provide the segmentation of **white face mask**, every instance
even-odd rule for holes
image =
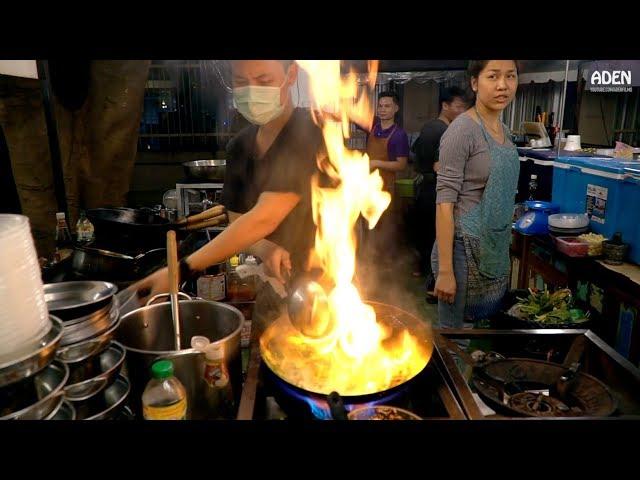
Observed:
[[[282,86],[286,83],[286,79],[280,87],[262,86],[250,86],[233,88],[233,97],[234,107],[250,122],[257,125],[264,125],[282,114],[285,106],[280,103],[280,93]]]

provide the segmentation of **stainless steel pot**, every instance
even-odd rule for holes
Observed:
[[[184,384],[187,391],[189,408],[187,414],[190,419],[218,418],[219,412],[204,401],[208,387],[204,379],[205,356],[191,348],[174,351],[174,333],[170,303],[150,305],[156,298],[150,300],[146,306],[133,311],[122,317],[120,326],[117,331],[116,338],[127,350],[125,368],[132,385],[132,396],[131,407],[138,416],[142,412],[141,397],[144,389],[150,378],[150,369],[154,361],[160,358],[168,358],[173,361],[175,375]],[[181,326],[181,344],[189,347],[192,336],[205,336],[211,341],[221,343],[224,354],[224,361],[229,372],[234,398],[237,406],[242,385],[240,343],[240,335],[244,321],[243,315],[235,308],[221,303],[197,299],[179,302]]]
[[[186,174],[191,177],[200,178],[215,181],[224,181],[226,169],[226,160],[199,160],[182,163]]]

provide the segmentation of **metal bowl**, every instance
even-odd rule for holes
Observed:
[[[104,316],[108,315],[113,307],[113,301],[111,301],[101,308],[87,315],[70,319],[63,319],[65,328],[67,329],[74,325],[90,323]]]
[[[58,407],[63,398],[63,388],[69,376],[69,369],[64,363],[54,362],[32,378],[27,378],[20,382],[3,388],[0,392],[0,420],[10,419],[31,420],[42,420]]]
[[[226,168],[226,160],[198,160],[194,161],[186,162],[183,165],[186,175],[192,177],[218,181],[223,181],[225,176]]]
[[[108,420],[115,419],[119,417],[124,407],[130,391],[130,384],[126,377],[119,375],[113,384],[98,394],[86,400],[73,403],[77,413],[77,419],[82,420]]]
[[[76,411],[72,404],[66,400],[63,399],[58,407],[50,414],[44,420],[63,420],[68,421],[75,420],[76,416]]]
[[[0,358],[0,388],[18,382],[39,372],[51,363],[55,355],[63,334],[63,321],[50,314],[51,327],[47,334],[34,344],[27,346],[22,350],[14,355],[12,355],[10,360]]]
[[[123,346],[116,342],[112,342],[107,350],[80,363],[73,364],[70,368],[69,378],[67,384],[64,388],[64,392],[65,398],[71,401],[80,401],[88,399],[101,391],[111,385],[120,371],[125,359],[125,350]]]
[[[107,331],[87,340],[58,348],[56,352],[56,359],[67,364],[74,364],[85,360],[101,353],[109,346],[111,341],[114,337],[120,322],[118,321],[113,324]]]
[[[116,292],[117,288],[114,284],[106,282],[96,281],[71,281],[67,282],[52,283],[44,285],[45,300],[50,313],[55,315],[64,320],[70,320],[89,315],[99,310],[109,303]]]
[[[108,331],[118,324],[119,320],[119,310],[116,302],[114,302],[108,314],[100,317],[94,318],[87,322],[69,326],[65,325],[62,338],[60,344],[62,347],[78,343],[98,336],[103,333]]]

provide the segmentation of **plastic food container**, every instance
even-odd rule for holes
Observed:
[[[561,252],[572,257],[584,257],[588,255],[589,251],[589,243],[580,239],[576,237],[555,237],[557,249]]]

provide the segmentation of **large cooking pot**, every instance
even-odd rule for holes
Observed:
[[[284,314],[268,327],[262,336],[260,344],[261,355],[273,384],[274,384],[283,403],[300,403],[300,400],[310,405],[312,410],[325,409],[328,414],[327,399],[332,390],[320,381],[314,381],[313,385],[305,384],[303,378],[292,368],[282,368],[286,361],[278,363],[277,359],[287,357],[286,353],[278,350],[279,340],[289,335],[296,335],[296,331]],[[405,387],[426,368],[433,350],[433,337],[430,325],[424,322],[407,312],[391,305],[374,302],[366,302],[374,307],[378,321],[392,328],[394,332],[393,336],[406,329],[419,341],[417,345],[422,351],[423,364],[411,375],[401,379],[394,380],[386,389],[380,390],[371,389],[354,394],[338,392],[348,409],[363,405],[389,401],[401,396],[406,392]],[[274,338],[276,342],[269,342],[264,339]],[[322,412],[313,412],[319,418]]]
[[[204,379],[205,358],[203,354],[191,348],[175,351],[174,346],[174,330],[170,303],[150,304],[159,297],[153,297],[146,305],[123,316],[115,338],[127,349],[125,368],[131,383],[131,406],[137,415],[142,413],[141,397],[145,387],[150,378],[151,365],[159,358],[168,358],[173,361],[175,375],[186,387],[188,407],[187,419],[202,419],[219,418],[220,412],[215,406],[206,402],[208,386]],[[205,336],[212,342],[218,342],[222,347],[225,363],[229,372],[235,404],[238,405],[242,384],[242,375],[240,345],[240,335],[244,321],[243,315],[235,308],[222,303],[190,298],[183,293],[189,299],[179,301],[181,329],[181,345],[190,345],[192,336]]]
[[[186,175],[190,177],[222,182],[224,180],[226,169],[226,160],[222,159],[198,160],[183,163],[183,165]]]

